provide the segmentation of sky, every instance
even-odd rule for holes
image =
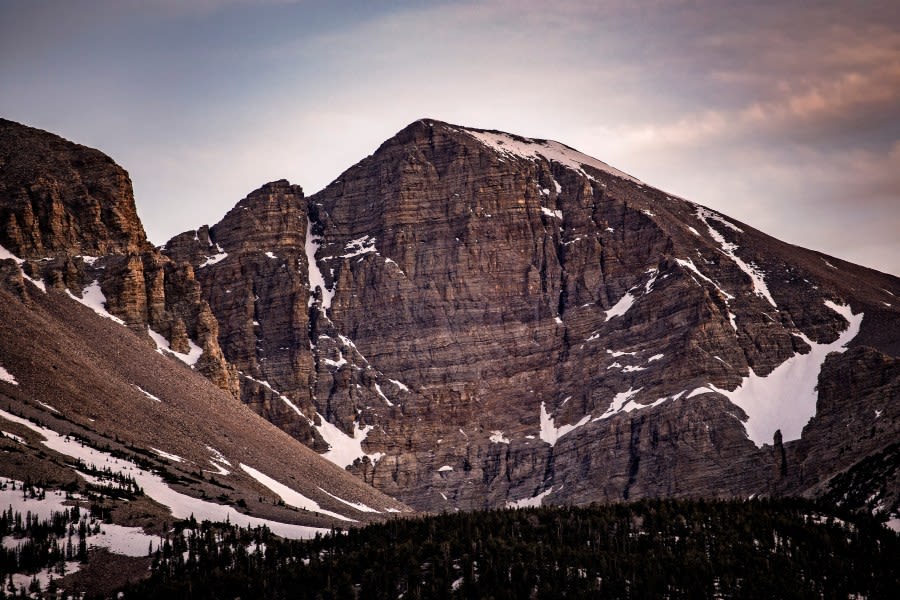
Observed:
[[[139,215],[152,242],[162,244],[177,233],[219,221],[234,204],[265,182],[285,178],[314,194],[411,122],[424,117],[563,142],[666,191],[706,205],[783,240],[900,276],[900,13],[895,0],[854,2],[665,0],[298,1],[285,0],[0,0],[0,115],[104,151],[131,173]]]

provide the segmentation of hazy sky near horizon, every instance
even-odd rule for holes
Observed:
[[[561,141],[662,189],[716,209],[786,241],[900,276],[900,13],[895,0],[850,2],[669,0],[547,1],[529,0],[435,1],[173,0],[0,0],[0,115],[103,150],[131,173],[139,212],[151,241],[160,245],[174,234],[218,221],[241,198],[267,181],[286,178],[313,194],[413,120],[423,117]]]

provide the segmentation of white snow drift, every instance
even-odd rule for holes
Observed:
[[[794,333],[813,348],[806,354],[796,354],[780,365],[766,376],[759,376],[751,369],[749,374],[735,390],[730,391],[721,389],[712,384],[693,390],[687,398],[710,391],[720,393],[742,409],[748,416],[745,425],[748,437],[758,446],[772,442],[775,431],[780,429],[784,442],[799,439],[803,428],[815,414],[818,395],[816,387],[819,373],[826,356],[832,352],[843,352],[859,332],[864,314],[853,314],[851,308],[826,301],[825,305],[845,318],[850,326],[831,344],[821,344],[814,342],[801,333]]]

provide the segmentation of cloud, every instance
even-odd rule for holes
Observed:
[[[159,243],[176,232],[218,219],[233,203],[266,180],[286,177],[313,193],[413,119],[428,117],[563,141],[674,193],[711,205],[789,240],[848,256],[857,241],[834,234],[843,224],[864,223],[885,240],[897,237],[882,226],[896,222],[898,191],[895,154],[900,133],[900,22],[893,2],[834,2],[594,1],[493,0],[450,2],[283,3],[279,0],[204,0],[199,2],[87,0],[81,3],[36,1],[0,5],[0,112],[104,149],[131,171],[148,232]],[[783,235],[778,226],[789,217],[800,221]],[[175,210],[186,216],[177,223],[170,217]],[[817,228],[832,238],[815,238]]]

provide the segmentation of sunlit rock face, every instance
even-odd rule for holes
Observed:
[[[189,264],[175,264],[149,243],[137,213],[129,174],[105,154],[40,130],[0,119],[0,239],[3,255],[14,257],[23,273],[44,286],[68,293],[111,313],[152,344],[147,332],[165,339],[166,347],[189,356],[192,346],[198,349],[189,364],[235,396],[239,393],[236,371],[224,358],[218,344],[218,324],[201,298],[201,289]]]
[[[46,258],[60,253],[95,256],[143,251],[150,248],[135,208],[131,182],[127,172],[101,152],[68,141],[46,132],[0,118],[0,244],[9,251],[22,258]]]

